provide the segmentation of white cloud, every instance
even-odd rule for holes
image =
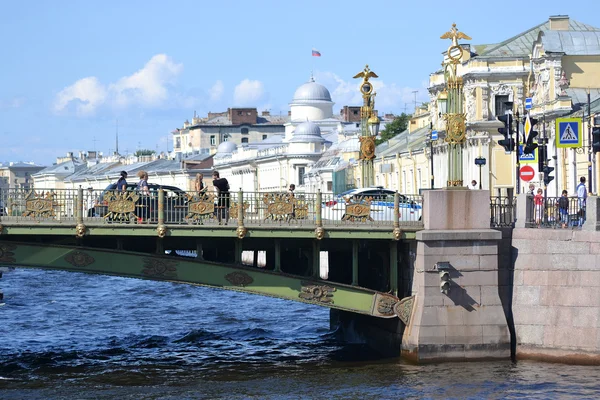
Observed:
[[[224,92],[224,85],[222,81],[221,80],[217,80],[214,84],[209,90],[209,93],[210,101],[213,102],[219,101],[221,99]]]
[[[139,70],[131,75],[123,77],[115,82],[104,85],[95,77],[84,78],[65,88],[57,94],[54,104],[54,111],[63,112],[74,106],[76,113],[81,116],[92,115],[102,106],[110,106],[118,108],[126,108],[132,106],[151,107],[159,107],[166,104],[172,95],[169,91],[169,87],[176,83],[177,78],[183,70],[183,65],[175,63],[166,54],[159,54],[154,56]],[[175,95],[176,99],[184,104],[188,104],[192,100],[188,97]]]
[[[236,86],[234,90],[234,105],[239,106],[252,106],[262,99],[264,95],[264,86],[262,82],[257,80],[253,80],[245,79]]]
[[[414,90],[418,90],[417,97],[417,101],[423,101],[429,98],[425,87],[417,88],[407,87],[403,87],[394,83],[389,84],[381,79],[374,79],[369,82],[373,83],[374,90],[377,94],[375,98],[375,107],[381,115],[386,112],[391,112],[398,113],[403,112],[406,106],[407,113],[411,113],[414,108]],[[327,87],[330,91],[333,100],[338,108],[348,105],[362,105],[363,100],[359,88],[360,80],[344,80],[334,73],[330,72],[316,72],[316,81]]]

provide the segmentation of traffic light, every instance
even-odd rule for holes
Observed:
[[[535,131],[535,126],[538,122],[538,120],[528,116],[523,119],[523,122],[526,133],[529,129],[529,133],[526,138],[526,142],[522,152],[525,154],[533,154],[535,150],[539,146],[533,140],[539,135],[538,131]]]
[[[498,128],[498,132],[504,136],[504,139],[498,141],[498,144],[505,148],[505,152],[510,152],[515,150],[515,140],[512,138],[513,134],[512,125],[513,119],[512,114],[504,114],[496,118],[504,124],[504,128]]]
[[[443,293],[448,293],[448,292],[450,288],[450,279],[449,272],[444,270],[439,272],[440,280],[440,291]]]
[[[547,186],[555,178],[552,176],[550,176],[550,174],[554,169],[554,167],[550,167],[546,165],[542,170],[543,174],[544,185]]]
[[[594,153],[599,152],[600,152],[600,127],[593,127],[592,130],[592,145],[593,151]]]
[[[538,149],[538,172],[543,172],[544,165],[547,158],[547,146],[543,143]]]

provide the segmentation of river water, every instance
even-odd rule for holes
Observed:
[[[383,359],[360,343],[339,343],[329,328],[329,311],[325,308],[270,298],[180,284],[52,271],[18,269],[4,274],[0,284],[5,296],[5,305],[0,307],[0,399],[326,399],[475,398],[496,399],[527,397],[531,399],[563,398],[600,398],[600,369],[596,367],[506,361],[414,366],[397,359]]]

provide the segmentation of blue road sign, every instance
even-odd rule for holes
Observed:
[[[582,127],[581,118],[558,118],[556,121],[556,144],[557,148],[565,148],[582,147]]]
[[[523,151],[523,145],[519,145],[519,162],[522,163],[537,163],[537,153],[538,155],[537,147],[534,151],[533,154],[524,154]]]
[[[533,102],[531,97],[527,97],[525,101],[525,109],[527,110],[531,110],[533,106]]]
[[[431,140],[438,140],[438,132],[435,130],[434,129],[431,133]]]

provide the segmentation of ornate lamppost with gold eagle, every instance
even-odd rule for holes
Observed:
[[[447,92],[447,112],[444,116],[446,124],[446,135],[445,140],[448,144],[448,174],[447,187],[463,187],[463,147],[466,137],[466,115],[463,110],[463,78],[457,76],[457,67],[461,62],[463,55],[463,49],[458,43],[458,39],[462,39],[471,40],[471,38],[462,32],[458,31],[454,23],[450,31],[441,36],[441,39],[451,39],[452,43],[447,51],[447,57],[442,64],[445,80]]]
[[[375,152],[375,140],[379,130],[380,123],[374,108],[376,94],[373,90],[373,86],[369,79],[379,77],[374,72],[370,70],[367,64],[363,70],[352,78],[363,78],[360,88],[363,98],[363,105],[361,108],[361,127],[360,148],[361,184],[362,188],[374,186],[375,182],[374,164]]]

